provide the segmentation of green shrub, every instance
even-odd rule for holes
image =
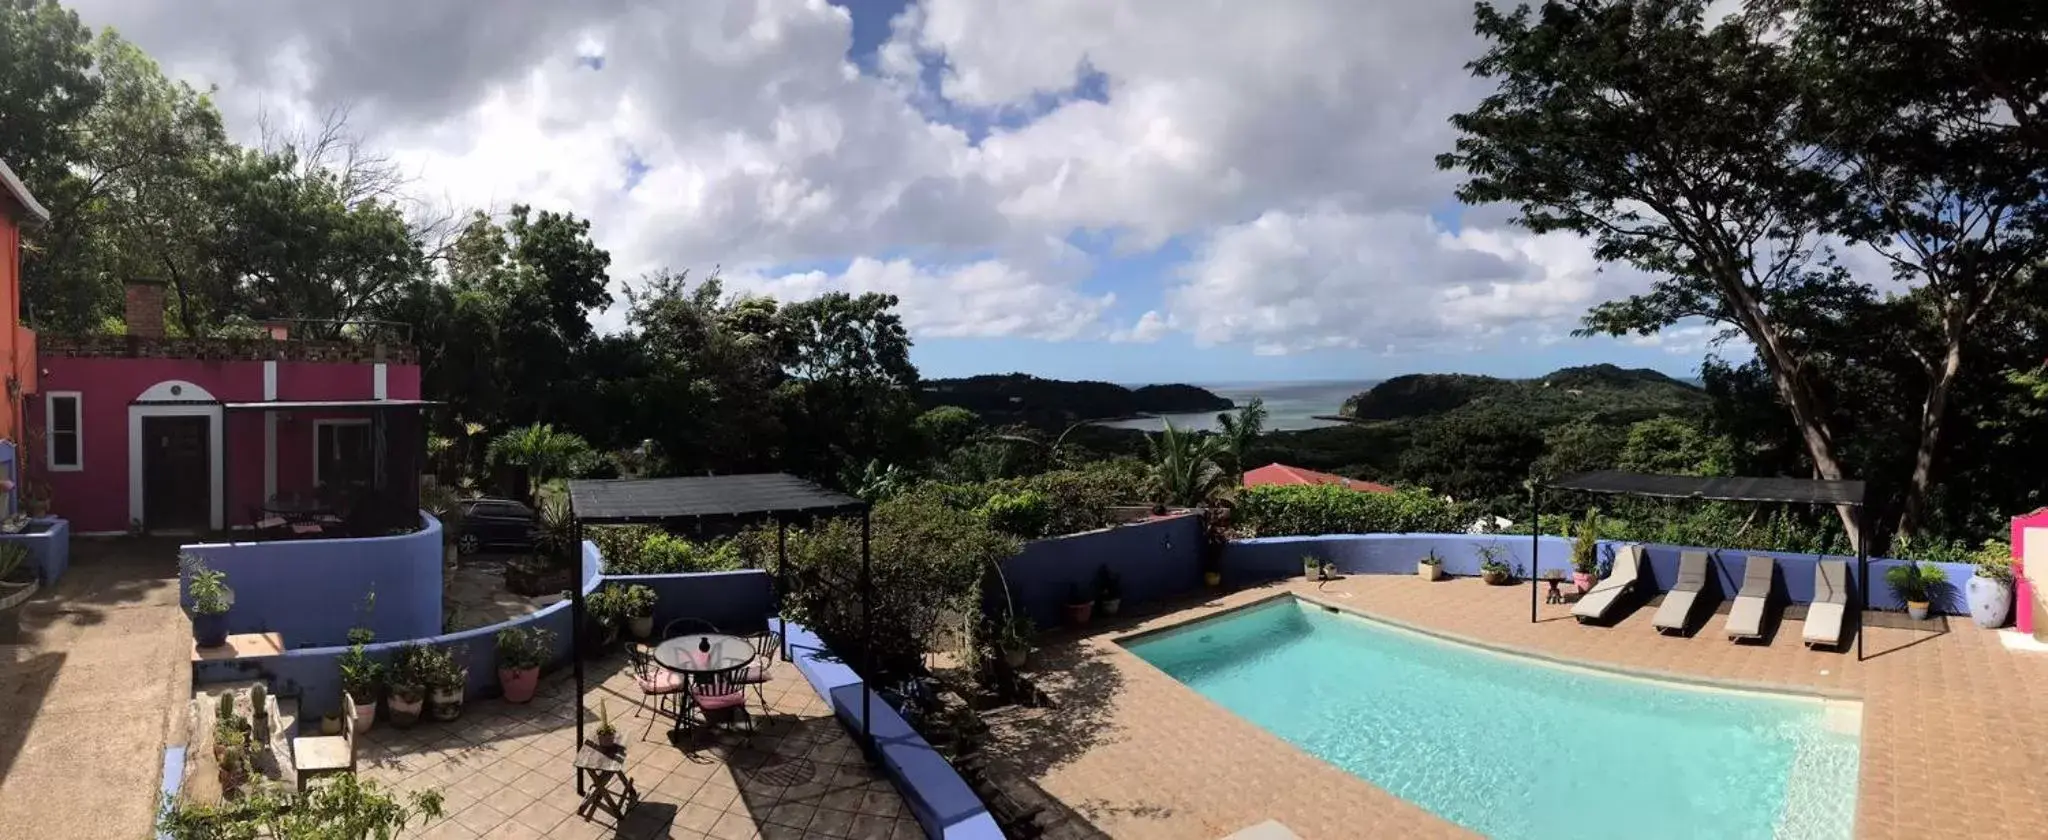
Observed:
[[[615,575],[660,574],[734,570],[747,567],[746,560],[730,539],[699,542],[674,535],[654,526],[605,526],[589,529],[586,533],[603,555],[606,573]]]
[[[1254,536],[1290,536],[1361,533],[1459,533],[1464,531],[1466,515],[1460,506],[1420,490],[1402,490],[1391,493],[1368,493],[1333,485],[1248,487],[1237,494],[1232,524]]]
[[[1053,513],[1051,501],[1042,493],[1030,489],[1013,493],[1000,493],[991,497],[977,509],[977,514],[995,530],[1024,539],[1034,539],[1046,535]]]
[[[2008,584],[2013,582],[2012,557],[2012,549],[2008,542],[1997,540],[1987,540],[1969,559],[1976,564],[1976,576]]]

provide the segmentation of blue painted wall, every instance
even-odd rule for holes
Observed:
[[[673,620],[687,617],[708,621],[722,631],[742,633],[765,629],[768,617],[775,613],[771,576],[765,570],[751,569],[739,571],[658,575],[605,576],[606,585],[645,585],[658,595],[653,620],[657,635]]]
[[[1241,585],[1301,575],[1304,556],[1313,556],[1345,574],[1416,574],[1418,562],[1433,550],[1442,559],[1444,573],[1456,576],[1477,576],[1480,572],[1482,546],[1495,546],[1500,550],[1499,559],[1527,575],[1532,551],[1531,537],[1509,535],[1487,536],[1431,534],[1372,534],[1260,538],[1235,541],[1224,548],[1221,564],[1226,584]],[[1537,574],[1550,569],[1570,570],[1570,541],[1559,537],[1541,537],[1535,551],[1539,561],[1534,567]]]
[[[348,629],[364,622],[358,608],[373,589],[377,598],[366,624],[380,641],[432,637],[442,630],[443,612],[441,524],[422,512],[423,529],[410,534],[362,538],[197,544],[183,546],[182,551],[204,558],[211,568],[224,572],[235,597],[228,619],[230,633],[278,632],[288,650],[345,644]],[[189,581],[181,577],[181,598]]]
[[[340,645],[289,651],[282,655],[195,663],[194,684],[201,684],[264,677],[280,696],[298,696],[302,720],[310,721],[322,715],[339,710],[341,689],[338,660],[349,648]],[[457,662],[468,669],[465,696],[472,699],[499,696],[495,639],[497,632],[515,626],[541,627],[554,633],[555,641],[548,668],[558,667],[568,660],[571,642],[572,602],[564,600],[536,612],[493,625],[449,634],[436,633],[411,640],[426,646],[455,648]],[[585,543],[582,564],[583,591],[586,595],[601,583],[600,560],[595,544]],[[364,651],[380,662],[387,662],[403,641],[387,641],[367,646]]]
[[[1531,537],[1502,535],[1369,534],[1263,538],[1235,541],[1225,548],[1222,565],[1226,583],[1240,585],[1300,575],[1304,554],[1335,564],[1345,574],[1414,574],[1416,563],[1432,548],[1439,554],[1447,575],[1478,575],[1481,545],[1499,545],[1503,550],[1502,559],[1520,570],[1530,569]],[[1653,544],[1645,546],[1646,572],[1656,591],[1666,591],[1674,584],[1681,551],[1700,550],[1709,552],[1711,578],[1728,597],[1739,590],[1746,556],[1753,554],[1774,557],[1774,595],[1783,602],[1810,603],[1813,597],[1815,568],[1820,559],[1839,559],[1848,562],[1851,589],[1861,592],[1855,558],[1785,552],[1708,549]],[[1975,570],[1970,564],[1941,563],[1950,581],[1933,604],[1938,613],[1968,615],[1964,584]],[[1570,571],[1571,539],[1547,536],[1538,538],[1536,573],[1550,570]],[[1904,561],[1875,558],[1871,560],[1872,583],[1869,606],[1883,610],[1904,610],[1904,604],[1884,583],[1885,570]],[[1610,565],[1620,541],[1601,541],[1599,550],[1603,569]]]
[[[0,534],[0,541],[21,543],[28,548],[32,562],[38,570],[38,574],[42,584],[47,586],[56,584],[68,568],[69,556],[70,527],[68,521],[57,517],[42,517],[34,520],[46,529],[38,533]]]
[[[829,652],[815,635],[800,625],[791,623],[786,626],[791,660],[821,698],[828,701],[843,724],[856,734],[860,730],[864,694],[871,717],[869,730],[882,754],[882,764],[928,837],[950,840],[1000,840],[1004,835],[982,802],[946,760],[880,697],[866,691],[858,676]]]
[[[1013,603],[1040,627],[1056,627],[1062,622],[1071,584],[1079,584],[1092,600],[1097,569],[1104,564],[1122,577],[1122,601],[1127,605],[1136,605],[1198,590],[1202,587],[1200,519],[1187,515],[1026,543],[1021,553],[999,563]],[[1003,615],[1003,591],[1001,585],[984,587],[985,609],[991,615]]]

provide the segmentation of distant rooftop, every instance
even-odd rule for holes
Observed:
[[[1246,472],[1243,478],[1243,487],[1291,485],[1335,485],[1362,492],[1383,493],[1395,492],[1395,488],[1383,484],[1300,468],[1278,463],[1274,463]]]

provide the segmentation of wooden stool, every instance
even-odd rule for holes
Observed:
[[[1545,603],[1550,604],[1559,604],[1564,603],[1564,597],[1560,589],[1561,579],[1555,578],[1546,578],[1547,588]]]
[[[626,776],[624,762],[625,750],[623,746],[615,746],[609,751],[601,749],[593,742],[585,740],[574,761],[574,765],[588,783],[589,790],[577,811],[578,815],[588,820],[601,808],[617,819],[623,819],[624,812],[640,802],[637,791],[631,779]],[[610,787],[615,780],[622,783],[622,790],[614,791]]]

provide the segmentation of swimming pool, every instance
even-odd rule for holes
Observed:
[[[1568,838],[1848,838],[1853,831],[1861,704],[1706,688],[1565,667],[1449,642],[1287,597],[1126,642],[1130,651],[1203,695],[1308,752],[1453,822],[1504,840]]]

